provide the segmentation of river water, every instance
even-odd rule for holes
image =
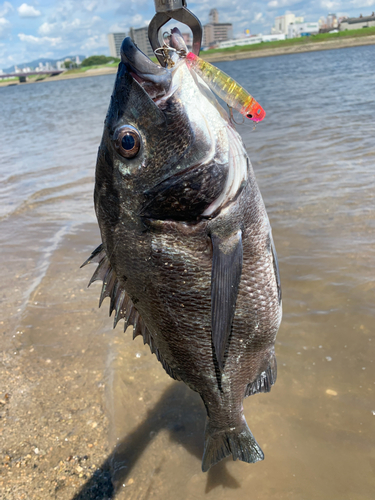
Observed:
[[[240,127],[270,218],[279,259],[283,292],[284,318],[277,338],[278,380],[271,392],[246,399],[243,405],[249,426],[265,453],[265,461],[253,465],[225,460],[205,474],[199,470],[203,448],[204,410],[199,398],[181,383],[171,381],[140,338],[131,341],[131,328],[124,334],[119,326],[113,332],[106,304],[98,311],[99,284],[86,288],[92,269],[78,267],[100,242],[92,198],[96,153],[115,76],[111,75],[12,87],[0,88],[0,237],[2,258],[1,335],[3,361],[1,366],[0,433],[5,467],[4,498],[67,498],[187,499],[316,500],[371,500],[375,491],[375,326],[375,175],[375,46],[227,62],[217,64],[254,94],[268,114],[255,130],[249,125]]]

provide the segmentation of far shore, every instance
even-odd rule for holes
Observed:
[[[235,50],[226,50],[221,52],[207,53],[203,52],[200,54],[203,59],[210,62],[219,62],[284,55],[325,50],[329,50],[368,45],[375,45],[375,35],[371,35],[360,37],[346,37],[329,40],[269,48],[263,44],[259,48],[254,46],[246,49],[232,48]],[[116,66],[104,66],[93,69],[89,69],[83,72],[76,73],[68,71],[59,75],[49,77],[39,80],[31,80],[26,82],[26,84],[54,81],[104,75],[109,74],[114,74],[118,71]],[[11,81],[7,80],[3,81],[0,80],[0,87],[15,85],[24,85],[15,80]]]
[[[210,62],[216,62],[265,57],[317,51],[338,49],[368,45],[375,45],[375,35],[368,35],[370,36],[358,37],[349,37],[337,38],[330,40],[326,40],[318,42],[312,42],[301,44],[297,44],[286,46],[282,46],[271,48],[267,48],[266,44],[262,44],[262,48],[254,50],[238,50],[229,52],[218,52],[205,55],[204,51],[201,55],[204,59]]]

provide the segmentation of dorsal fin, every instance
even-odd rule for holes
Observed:
[[[211,234],[213,249],[213,255],[211,281],[211,317],[212,339],[218,364],[221,371],[223,371],[225,350],[230,336],[232,324],[235,312],[236,303],[242,270],[243,251],[242,242],[242,233],[240,229],[235,233],[228,237],[222,238],[214,234]]]
[[[82,264],[81,268],[90,263],[97,263],[99,264],[89,282],[88,287],[95,281],[102,280],[103,284],[99,304],[99,308],[106,297],[111,298],[109,313],[110,317],[113,311],[115,311],[113,328],[115,328],[119,320],[123,318],[125,320],[124,327],[124,332],[129,326],[133,325],[133,339],[139,335],[143,336],[143,343],[149,345],[151,352],[155,354],[165,370],[174,380],[181,380],[174,370],[166,362],[157,348],[151,334],[126,291],[117,276],[107,256],[102,244],[95,249],[87,260]]]

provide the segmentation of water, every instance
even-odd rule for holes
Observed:
[[[40,488],[46,474],[45,499],[58,484],[59,498],[105,498],[103,480],[66,473],[75,459],[67,461],[67,455],[88,455],[88,464],[112,469],[116,498],[139,499],[293,499],[372,500],[375,486],[374,308],[375,226],[374,178],[375,96],[375,46],[221,63],[217,65],[241,83],[257,98],[267,112],[266,120],[253,131],[251,126],[240,126],[270,217],[279,258],[283,291],[284,315],[276,347],[280,375],[271,393],[248,398],[243,404],[249,425],[266,455],[266,461],[253,465],[226,460],[205,474],[199,472],[203,445],[204,413],[199,397],[180,383],[172,382],[139,338],[132,342],[130,332],[113,331],[106,311],[96,309],[100,286],[85,289],[91,270],[77,268],[100,240],[92,202],[95,157],[115,75],[1,88],[0,236],[3,265],[1,315],[4,387],[10,392],[3,449],[23,458],[29,444],[45,450],[44,469],[29,470],[27,461],[8,478],[10,487],[42,499]],[[98,497],[88,495],[97,487]],[[58,469],[63,461],[65,473]]]

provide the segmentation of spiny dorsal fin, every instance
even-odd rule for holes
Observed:
[[[111,298],[109,313],[110,317],[113,311],[115,312],[113,329],[120,319],[125,319],[124,332],[129,326],[133,325],[133,340],[138,334],[142,336],[144,344],[148,344],[152,353],[154,353],[169,376],[176,380],[181,380],[180,378],[164,359],[156,346],[152,336],[129,296],[118,279],[115,272],[110,263],[102,244],[94,250],[89,258],[82,264],[81,268],[90,263],[99,263],[88,285],[89,286],[95,281],[102,280],[103,284],[100,299],[99,308],[106,297]]]
[[[100,244],[92,253],[88,259],[79,267],[82,268],[88,264],[93,263],[99,263],[104,256],[106,255],[103,246],[103,244]]]
[[[211,317],[212,339],[218,364],[221,371],[223,371],[225,350],[230,336],[232,324],[235,312],[236,303],[242,270],[243,251],[242,242],[242,233],[240,229],[237,233],[225,238],[221,238],[214,234],[211,235],[213,250],[213,256],[211,280]]]

